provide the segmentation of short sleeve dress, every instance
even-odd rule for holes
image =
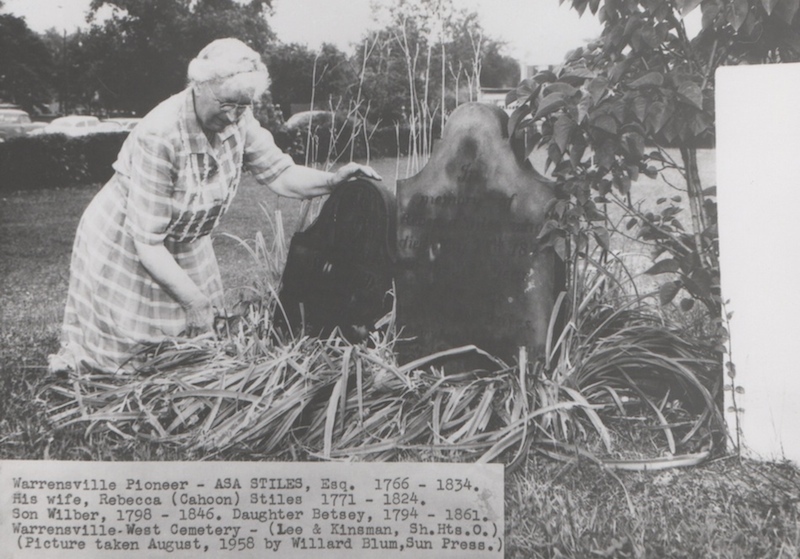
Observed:
[[[252,172],[258,182],[267,185],[294,163],[276,146],[270,133],[262,128],[249,110],[237,121],[218,133],[209,141],[195,116],[193,90],[189,88],[158,105],[139,123],[126,140],[114,165],[115,174],[87,207],[78,226],[70,266],[70,280],[58,359],[76,370],[87,369],[109,372],[132,372],[138,364],[134,357],[144,345],[182,334],[186,325],[185,311],[148,273],[139,260],[134,241],[150,244],[163,244],[213,304],[222,308],[223,285],[209,234],[229,207],[239,184],[243,168]]]

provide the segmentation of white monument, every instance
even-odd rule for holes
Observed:
[[[788,459],[800,465],[800,274],[800,119],[800,63],[771,65],[724,67],[717,72],[716,84],[718,189],[722,290],[724,299],[730,300],[727,310],[733,313],[730,325],[732,354],[726,357],[736,365],[735,385],[743,388],[744,392],[726,391],[726,418],[735,440],[736,416],[730,410],[734,405],[745,410],[737,416],[745,455],[765,459]],[[726,370],[725,383],[732,384]]]

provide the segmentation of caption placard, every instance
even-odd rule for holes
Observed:
[[[161,462],[72,462],[4,461],[0,463],[0,548],[9,559],[120,557],[154,559],[180,557],[382,557],[504,557],[503,465],[410,463]]]

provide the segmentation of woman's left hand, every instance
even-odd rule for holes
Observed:
[[[332,180],[332,184],[335,185],[357,178],[365,178],[378,181],[382,181],[382,177],[371,167],[353,162],[351,162],[338,169],[333,175]]]

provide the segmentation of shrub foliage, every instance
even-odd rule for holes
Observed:
[[[109,132],[77,137],[69,137],[62,134],[53,134],[16,138],[0,144],[0,191],[6,192],[59,187],[66,187],[105,182],[113,175],[112,165],[128,133],[124,132]]]

